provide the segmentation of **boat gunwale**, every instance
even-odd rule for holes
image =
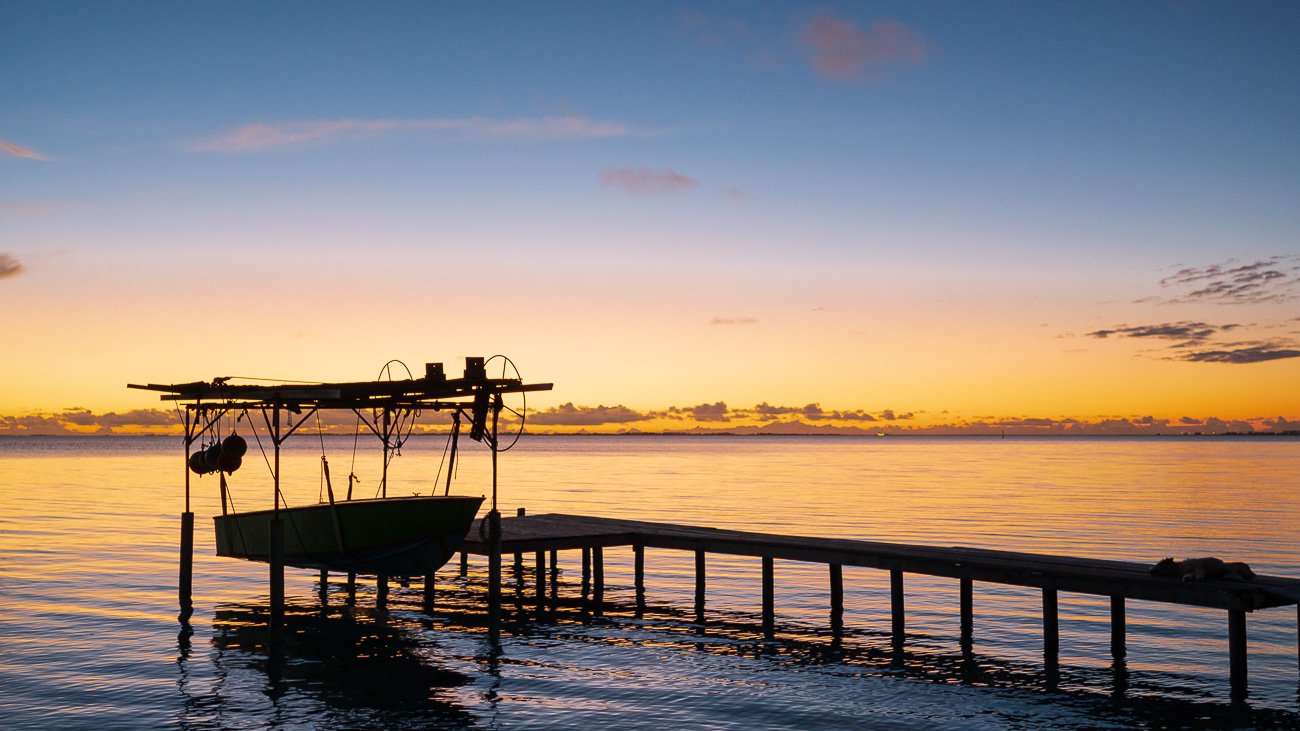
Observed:
[[[315,504],[284,507],[251,511],[226,513],[212,516],[214,521],[232,518],[238,518],[289,512],[296,512],[317,509],[328,509],[339,506],[348,505],[372,505],[382,503],[396,503],[408,501],[423,502],[433,501],[440,502],[452,502],[477,500],[481,503],[487,499],[485,495],[476,496],[462,495],[433,495],[429,496],[409,496],[374,498],[367,498],[329,502],[320,502]]]

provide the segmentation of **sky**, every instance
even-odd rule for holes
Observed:
[[[528,380],[556,383],[531,403],[537,428],[560,431],[681,430],[1128,432],[1297,429],[1300,390],[1300,5],[1288,2],[374,3],[0,3],[0,307],[6,315],[0,369],[0,434],[145,430],[163,423],[155,394],[125,389],[126,382],[184,382],[221,376],[365,381],[392,357],[411,365],[507,353]]]

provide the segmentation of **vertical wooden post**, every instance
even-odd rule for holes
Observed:
[[[590,595],[591,567],[591,551],[590,547],[582,547],[582,566],[581,589],[581,600],[585,605]]]
[[[843,628],[843,591],[842,564],[829,564],[830,619],[832,631],[837,634],[841,633]]]
[[[1112,658],[1115,663],[1120,663],[1126,659],[1126,615],[1125,598],[1121,596],[1112,596],[1110,600],[1111,612],[1111,648]]]
[[[328,577],[328,570],[322,568],[319,573],[318,588],[318,594],[321,606],[325,608],[328,604],[328,594],[329,590]]]
[[[189,468],[189,451],[194,441],[193,437],[192,412],[187,408],[184,414],[185,434],[183,456],[185,460],[184,471],[185,506],[181,516],[181,530],[179,572],[178,581],[179,619],[185,623],[193,613],[192,596],[193,534],[193,514],[191,508],[191,472]],[[225,502],[223,492],[223,515]]]
[[[426,613],[433,613],[436,601],[436,576],[433,572],[424,576],[423,595],[423,611]]]
[[[546,593],[546,556],[544,551],[537,551],[535,554],[535,590],[538,603],[540,604],[544,601]]]
[[[347,577],[346,589],[347,599],[347,604],[354,605],[356,598],[356,572],[348,572]]]
[[[180,618],[185,621],[193,614],[192,593],[193,541],[194,513],[187,510],[181,514],[180,561],[178,584],[178,596],[180,608]]]
[[[1231,698],[1233,702],[1240,702],[1246,699],[1248,684],[1246,615],[1244,610],[1236,609],[1228,609],[1229,627],[1230,672]]]
[[[493,508],[486,516],[488,523],[488,589],[489,637],[495,640],[499,637],[501,613],[501,535],[500,512]],[[494,450],[493,456],[497,455]]]
[[[557,595],[557,586],[559,577],[558,560],[558,549],[550,549],[549,554],[550,587],[552,596]]]
[[[388,576],[379,574],[376,578],[376,608],[380,610],[387,609],[389,594]]]
[[[640,544],[633,544],[634,558],[634,584],[636,611],[636,616],[640,617],[644,614],[645,604],[644,563],[644,546]]]
[[[774,639],[774,559],[765,555],[762,559],[762,593],[763,597],[762,618],[763,632],[765,639]]]
[[[593,596],[594,612],[598,615],[603,614],[604,603],[603,599],[604,587],[603,547],[599,546],[592,547]]]
[[[694,599],[695,619],[697,624],[704,624],[706,588],[706,553],[702,550],[695,550],[695,595]]]
[[[963,652],[969,652],[973,645],[973,580],[968,577],[961,577],[959,586],[960,620],[960,641]]]
[[[905,640],[905,601],[903,571],[895,569],[890,571],[891,603],[892,635],[892,642],[895,653],[899,653],[903,648]]]
[[[269,592],[270,596],[269,629],[273,649],[277,649],[281,638],[284,604],[284,542],[283,523],[279,515],[280,495],[281,409],[276,405],[273,409],[273,424],[272,433],[274,460],[273,471],[273,515],[268,531]]]
[[[1044,661],[1049,677],[1055,673],[1058,668],[1059,654],[1059,627],[1058,596],[1055,588],[1045,587],[1042,590]]]
[[[513,565],[516,581],[522,584],[523,576],[523,560],[521,552],[515,552]],[[517,517],[523,517],[527,514],[524,507],[517,508]]]
[[[268,530],[269,561],[269,579],[270,607],[269,626],[272,644],[278,643],[283,624],[284,599],[284,524],[280,518],[276,517],[271,520]]]
[[[460,563],[459,572],[461,577],[466,577],[468,573],[468,552],[463,550],[460,553]]]

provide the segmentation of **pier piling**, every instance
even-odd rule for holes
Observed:
[[[178,583],[178,596],[182,620],[187,618],[193,613],[192,594],[194,514],[187,510],[181,514],[180,561]]]
[[[969,654],[973,647],[973,580],[968,577],[963,577],[959,580],[960,626],[960,643],[963,653]]]
[[[1229,627],[1229,638],[1231,699],[1235,702],[1244,701],[1247,695],[1248,683],[1246,615],[1245,611],[1240,609],[1228,609]]]
[[[1042,608],[1044,664],[1050,677],[1057,671],[1059,660],[1059,628],[1058,595],[1055,588],[1045,587],[1042,590]]]
[[[435,574],[427,574],[424,578],[422,604],[422,608],[425,613],[431,613],[434,611],[436,599],[436,579]]]
[[[603,614],[604,606],[604,580],[603,547],[595,545],[592,549],[592,582],[593,586],[592,597],[595,615],[599,616]]]
[[[1110,600],[1111,612],[1111,651],[1113,662],[1120,663],[1126,659],[1126,613],[1125,600],[1123,596],[1111,596]]]
[[[388,577],[384,575],[378,575],[376,578],[376,609],[381,610],[386,610],[388,605],[389,591]]]
[[[644,555],[644,546],[640,544],[633,544],[634,558],[634,583],[636,615],[639,619],[643,614],[645,609]]]
[[[284,523],[278,516],[270,521],[268,530],[269,588],[269,627],[272,643],[277,643],[283,628],[284,596]]]
[[[694,602],[695,622],[702,625],[705,620],[706,563],[705,552],[701,550],[695,550],[695,589]]]
[[[842,564],[829,564],[829,586],[830,622],[833,633],[839,635],[843,630],[843,589]]]
[[[893,568],[890,573],[892,639],[893,649],[896,654],[901,654],[904,647],[905,637],[905,601],[903,571]]]
[[[762,624],[764,638],[770,640],[775,637],[774,624],[774,559],[765,555],[762,559]]]
[[[487,534],[489,574],[488,581],[488,592],[489,634],[492,639],[499,638],[501,611],[501,589],[500,585],[501,575],[501,522],[500,513],[493,508],[486,516],[488,528]]]

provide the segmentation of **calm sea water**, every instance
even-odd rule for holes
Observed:
[[[265,566],[212,556],[212,514],[219,512],[214,479],[194,479],[196,523],[195,612],[188,625],[177,623],[175,581],[184,466],[178,438],[0,438],[0,725],[6,728],[589,728],[966,728],[1300,727],[1295,608],[1249,614],[1251,693],[1245,707],[1228,705],[1226,612],[1130,601],[1129,659],[1124,673],[1110,667],[1108,603],[1090,595],[1061,594],[1061,678],[1052,686],[1042,674],[1038,591],[976,584],[975,657],[959,653],[956,581],[907,577],[908,655],[901,667],[890,663],[887,573],[845,567],[845,636],[837,642],[829,631],[825,566],[776,562],[778,640],[762,641],[758,559],[710,557],[707,627],[692,624],[693,557],[669,551],[647,550],[648,613],[633,616],[630,548],[606,551],[607,596],[616,606],[595,618],[579,607],[579,555],[560,553],[559,608],[539,610],[528,588],[506,590],[511,607],[499,646],[484,632],[482,561],[462,579],[453,566],[439,574],[437,611],[422,613],[418,586],[397,589],[388,611],[375,610],[372,585],[362,581],[353,606],[335,579],[322,597],[315,573],[288,570],[289,635],[284,662],[270,662],[264,650]],[[724,437],[536,437],[501,457],[501,511],[565,512],[769,531],[1154,561],[1163,556],[1215,555],[1250,562],[1257,571],[1300,577],[1300,440],[1279,438],[1051,439]],[[416,439],[393,464],[390,494],[430,493],[439,478],[440,439]],[[309,435],[291,441],[285,456],[286,490],[291,503],[315,502],[321,496],[320,439]],[[337,489],[354,469],[362,496],[377,488],[379,456],[365,445],[354,457],[352,438],[324,439]],[[270,507],[270,477],[254,446],[231,485],[239,509]],[[490,490],[487,452],[465,450],[454,491],[480,495]]]

